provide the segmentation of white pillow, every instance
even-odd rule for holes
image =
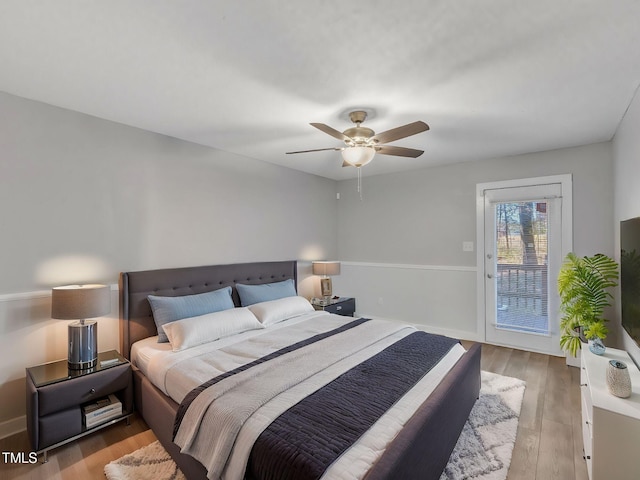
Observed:
[[[299,296],[288,297],[259,303],[251,305],[248,308],[263,325],[266,326],[292,318],[309,312],[313,312],[314,308],[306,298]]]
[[[265,328],[247,308],[235,308],[183,319],[162,325],[174,352],[179,351],[218,339],[250,330]]]

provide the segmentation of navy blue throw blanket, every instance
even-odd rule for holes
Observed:
[[[215,377],[195,388],[185,396],[178,409],[174,422],[173,437],[174,441],[177,433],[188,408],[198,395],[211,386],[223,380],[236,374],[247,370],[252,367],[260,364],[287,353],[291,352],[308,345],[358,326],[370,320],[365,318],[360,318],[335,329],[319,334],[313,336],[301,341],[283,348],[265,356]]]
[[[383,351],[360,364],[301,401],[278,417],[259,437],[252,450],[247,469],[247,478],[263,480],[308,480],[320,478],[326,469],[434,366],[445,356],[458,341],[447,337],[416,332],[400,340]]]

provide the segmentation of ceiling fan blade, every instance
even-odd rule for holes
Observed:
[[[429,130],[429,126],[425,122],[417,121],[412,123],[399,127],[382,132],[374,136],[373,139],[376,140],[381,144],[391,142]]]
[[[300,151],[286,152],[286,154],[292,154],[305,153],[323,151],[330,151],[328,150],[339,151],[343,149],[338,147],[334,147],[332,148],[328,148],[316,149]]]
[[[325,124],[319,123],[309,123],[314,127],[342,141],[350,140],[350,138],[344,135],[344,134]]]
[[[343,160],[342,167],[349,167],[354,166],[352,165],[347,162]]]
[[[387,145],[382,146],[376,146],[375,148],[377,153],[380,154],[397,156],[406,157],[417,158],[425,152],[421,150],[395,146]]]

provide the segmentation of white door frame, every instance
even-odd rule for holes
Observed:
[[[477,233],[476,237],[477,253],[477,336],[480,342],[486,342],[485,277],[486,273],[485,269],[486,263],[484,258],[485,252],[485,213],[484,190],[522,187],[560,183],[562,192],[562,205],[561,209],[562,221],[561,243],[562,253],[562,259],[573,250],[572,193],[572,174],[567,174],[483,183],[476,184],[476,215]]]

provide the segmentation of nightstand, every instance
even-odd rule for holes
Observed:
[[[124,419],[128,420],[133,411],[133,389],[131,364],[114,350],[99,353],[96,367],[86,370],[68,370],[67,359],[32,367],[26,369],[27,415],[27,430],[32,449],[38,453],[44,453],[43,462],[47,461],[48,451]],[[108,420],[91,428],[86,428],[83,424],[82,405],[105,397],[114,393],[122,405],[122,415]]]
[[[353,317],[355,312],[355,298],[347,297],[340,297],[336,299],[330,299],[328,304],[323,304],[324,302],[320,299],[315,299],[311,302],[315,310],[323,310],[327,312],[344,316],[349,316]]]

